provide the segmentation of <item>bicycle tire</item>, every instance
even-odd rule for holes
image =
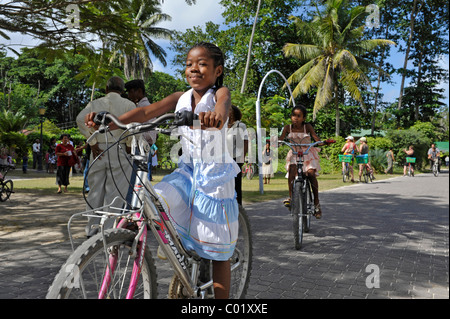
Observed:
[[[292,193],[291,211],[293,216],[293,224],[294,242],[294,246],[296,250],[300,250],[302,245],[304,227],[303,226],[303,218],[299,218],[303,215],[304,201],[303,196],[301,190],[301,185],[300,181],[295,180],[294,183]]]
[[[230,299],[241,299],[245,298],[249,284],[252,268],[253,253],[252,232],[249,220],[248,215],[243,207],[239,205],[239,233],[235,250],[231,258],[231,268],[238,260],[241,264],[231,274]]]
[[[311,217],[314,212],[314,196],[311,189],[311,185],[308,179],[306,182],[306,186],[305,193],[306,191],[305,198],[306,198],[304,211],[305,213],[303,217],[304,232],[309,234],[311,222]]]
[[[366,165],[364,165],[363,168],[363,175],[365,183],[368,183],[369,179],[368,172]]]
[[[108,263],[106,261],[102,234],[99,233],[86,241],[82,244],[74,251],[61,268],[50,287],[46,296],[47,299],[77,299],[81,298],[88,299],[97,299],[103,276]],[[123,269],[119,260],[112,279],[115,281],[110,284],[110,290],[108,293],[108,298],[121,298],[126,296],[128,290],[129,276],[133,267],[134,258],[130,257],[130,248],[137,233],[130,230],[116,228],[105,231],[105,240],[108,248],[113,247],[118,248],[119,256],[129,260]],[[153,258],[149,249],[145,249],[144,257],[138,283],[134,298],[153,299],[157,297],[157,277],[156,270]],[[117,285],[118,280],[121,284],[123,289],[116,291]],[[80,286],[84,286],[85,291],[83,296]],[[89,281],[87,277],[92,274],[93,278]]]
[[[344,183],[348,181],[350,179],[349,168],[348,163],[347,165],[346,163],[345,168],[343,171],[343,181]]]
[[[4,181],[1,181],[0,184],[0,202],[4,202],[10,198],[11,193],[13,193],[13,184],[12,180],[8,180]]]
[[[438,177],[439,175],[438,165],[436,164],[434,164],[433,167],[433,173],[435,177]]]

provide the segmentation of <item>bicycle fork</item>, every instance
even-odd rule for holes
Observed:
[[[131,247],[129,259],[134,258],[133,267],[129,286],[127,291],[126,299],[133,299],[134,294],[137,287],[138,280],[142,267],[146,245],[147,235],[147,230],[144,221],[138,221],[139,231]],[[117,265],[119,254],[118,247],[116,246],[111,247],[105,252],[108,262],[103,281],[99,292],[98,299],[103,299],[107,297],[108,291]],[[128,219],[122,219],[116,227],[127,229]],[[140,220],[140,215],[138,212],[136,217]]]

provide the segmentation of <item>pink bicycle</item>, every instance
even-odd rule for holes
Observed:
[[[110,205],[76,214],[70,218],[68,228],[73,250],[73,241],[70,229],[71,221],[78,216],[102,217],[99,232],[74,250],[55,278],[47,294],[46,298],[118,299],[157,298],[156,267],[150,250],[146,245],[152,234],[162,250],[173,271],[173,275],[169,287],[168,297],[176,299],[193,298],[214,298],[211,264],[210,260],[202,259],[194,252],[185,250],[169,217],[163,208],[148,177],[147,171],[147,156],[143,156],[146,147],[144,139],[134,136],[132,151],[133,163],[126,163],[137,168],[132,200],[128,202],[122,198],[116,197]],[[232,276],[230,298],[243,298],[247,291],[251,269],[252,253],[251,231],[248,218],[244,209],[240,206],[239,225],[239,236],[234,254],[230,259]],[[97,114],[103,124],[97,132],[106,130],[107,120],[113,121],[118,127],[125,130],[124,134],[137,134],[147,130],[157,129],[161,133],[170,133],[175,126],[191,125],[184,115],[165,114],[151,124],[122,124],[111,114]],[[103,226],[104,221],[110,218],[115,218],[115,227],[106,231]],[[170,129],[161,129],[163,125],[170,125]],[[119,147],[120,140],[115,143]]]

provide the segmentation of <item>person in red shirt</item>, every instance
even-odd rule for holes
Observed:
[[[62,142],[56,146],[55,153],[57,156],[57,171],[56,178],[58,186],[58,194],[62,193],[61,187],[64,186],[64,192],[67,193],[67,186],[69,185],[70,163],[70,159],[72,156],[74,151],[74,147],[69,143],[69,135],[64,133],[61,137]]]

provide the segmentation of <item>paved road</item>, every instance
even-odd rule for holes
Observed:
[[[313,220],[311,232],[305,235],[301,252],[293,250],[293,236],[290,230],[291,217],[279,202],[272,202],[259,206],[247,207],[254,231],[254,266],[249,294],[253,298],[449,298],[449,176],[442,174],[436,178],[427,173],[414,178],[402,177],[367,184],[360,184],[320,193],[323,216],[322,220]],[[374,284],[375,271],[365,268],[370,265],[378,266],[380,288],[367,288],[366,280]]]
[[[449,173],[443,173],[437,178],[425,173],[414,178],[395,178],[366,185],[358,184],[320,193],[324,217],[319,221],[313,220],[311,232],[304,237],[304,246],[300,252],[293,249],[293,236],[291,230],[291,216],[279,201],[272,201],[259,205],[246,205],[253,231],[254,254],[253,269],[247,298],[260,298],[279,299],[354,298],[358,299],[383,298],[449,298]],[[0,298],[44,298],[48,287],[70,249],[67,242],[47,245],[34,245],[30,237],[30,245],[0,252]],[[169,276],[168,271],[159,271],[160,297],[164,298]],[[159,270],[165,268],[163,262],[158,261]]]

